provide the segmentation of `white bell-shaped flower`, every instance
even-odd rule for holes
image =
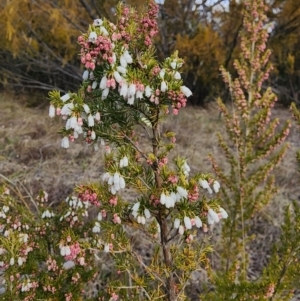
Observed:
[[[127,101],[127,102],[129,105],[133,105],[134,103],[134,99],[135,99],[134,95],[129,95]]]
[[[108,179],[108,185],[113,185],[114,183],[114,176],[112,176],[110,175]]]
[[[97,88],[98,82],[96,81],[95,80],[92,84],[92,88],[93,90]]]
[[[120,96],[123,96],[124,98],[127,97],[128,93],[128,84],[123,82],[123,83],[120,90]]]
[[[218,181],[215,180],[213,183],[213,188],[216,193],[218,193],[220,189],[220,185]]]
[[[133,211],[138,211],[138,210],[140,206],[140,202],[137,202],[133,205],[132,210]]]
[[[149,219],[151,217],[151,213],[150,213],[149,209],[145,208],[144,210],[144,214],[147,219]]]
[[[100,86],[99,84],[100,89],[104,90],[107,86],[106,87],[107,81],[107,77],[105,76],[103,76],[100,82]]]
[[[10,266],[13,266],[15,264],[15,260],[13,256],[11,259],[10,257]]]
[[[127,156],[124,156],[120,161],[119,165],[120,167],[121,168],[129,166],[128,165],[128,160]]]
[[[68,103],[64,105],[61,110],[61,115],[66,115],[66,116],[71,114],[74,107],[74,104],[72,103]]]
[[[159,89],[163,92],[166,92],[168,88],[166,83],[167,82],[163,81],[161,83],[161,88]]]
[[[174,74],[174,79],[179,80],[181,79],[181,76],[179,72],[177,70]]]
[[[94,117],[96,121],[100,121],[101,117],[100,112],[96,112],[95,116]]]
[[[100,231],[100,223],[99,222],[95,222],[95,224],[93,228],[92,227],[92,232],[95,233],[99,233]]]
[[[142,99],[143,97],[143,91],[138,90],[136,93],[136,98],[138,99]]]
[[[69,120],[70,120],[70,128],[75,129],[77,125],[77,117],[76,116],[72,116]]]
[[[64,102],[65,102],[69,100],[70,99],[70,95],[68,93],[66,94],[59,98]]]
[[[115,195],[117,192],[117,191],[114,185],[110,187],[110,190],[111,194]]]
[[[94,119],[92,115],[90,114],[89,113],[88,120],[88,125],[89,127],[93,127],[94,125]]]
[[[165,69],[161,69],[159,73],[159,76],[162,80],[164,78],[165,74]]]
[[[88,39],[89,42],[95,43],[97,39],[97,33],[95,32],[90,32]]]
[[[181,91],[187,98],[191,96],[192,94],[191,90],[187,87],[185,86],[181,86],[180,89]]]
[[[100,32],[103,34],[101,35],[108,36],[109,34],[107,30],[104,26],[100,26]]]
[[[186,198],[188,195],[188,193],[186,189],[180,186],[177,186],[177,191],[179,195],[183,198]]]
[[[174,223],[174,228],[177,229],[179,228],[180,224],[180,219],[179,218],[175,218]]]
[[[223,219],[224,217],[225,219],[228,218],[228,213],[221,207],[220,206],[220,211],[219,211]]]
[[[184,222],[186,229],[191,229],[192,227],[191,219],[189,217],[185,216],[184,218]]]
[[[150,97],[152,94],[152,90],[150,86],[148,84],[145,88],[145,95],[146,97]]]
[[[118,71],[114,71],[114,77],[117,82],[120,83],[124,80],[123,79],[119,73]]]
[[[121,189],[124,189],[126,185],[125,181],[123,177],[120,177],[119,184]]]
[[[218,223],[219,221],[219,217],[218,215],[213,209],[209,208],[208,211],[208,216],[207,214],[208,219],[208,223],[210,224],[214,224],[215,222]]]
[[[128,92],[128,96],[134,96],[136,93],[136,85],[133,83],[132,82],[129,86]]]
[[[186,176],[188,176],[190,171],[190,168],[188,164],[187,163],[186,161],[185,163],[184,163],[182,168],[185,175]]]
[[[173,68],[171,69],[176,69],[177,65],[176,61],[172,61],[170,64],[170,66]]]
[[[103,217],[101,212],[99,212],[97,216],[97,219],[98,221],[102,221]]]
[[[96,26],[101,26],[103,24],[103,20],[99,18],[97,20],[96,18],[93,22],[93,25]]]
[[[125,50],[125,53],[124,51],[123,55],[127,63],[130,64],[134,61],[133,60],[131,56],[127,50]]]
[[[112,54],[112,59],[114,64],[115,63],[117,58],[116,59],[116,55],[114,51]]]
[[[202,227],[202,222],[199,216],[197,216],[194,218],[196,227],[198,228]]]
[[[172,195],[166,195],[165,201],[166,199],[165,204],[166,208],[169,208],[174,207],[174,203],[175,203],[172,197],[170,196]]]
[[[83,104],[83,108],[86,114],[89,114],[90,113],[90,109],[88,105],[87,104]]]
[[[209,186],[208,182],[204,179],[205,180],[201,179],[199,181],[200,186],[205,189],[208,189],[209,187]]]
[[[55,109],[54,105],[50,105],[49,108],[49,117],[51,118],[55,117]]]
[[[180,225],[178,229],[179,234],[182,235],[184,234],[185,229],[183,225]]]
[[[83,80],[87,80],[89,77],[89,72],[90,71],[86,70],[84,71],[82,76]]]
[[[118,66],[117,69],[118,72],[124,74],[128,73],[127,72],[127,69],[121,66]]]
[[[62,138],[61,145],[62,148],[69,148],[69,138],[66,136]]]
[[[66,261],[63,265],[63,269],[67,270],[73,268],[75,265],[74,261],[68,260],[70,261]]]
[[[120,59],[120,65],[124,68],[128,67],[127,66],[127,62],[123,54],[122,56],[121,54]]]
[[[117,171],[114,175],[113,182],[115,183],[119,183],[120,177],[120,175]]]
[[[108,89],[110,88],[105,88],[102,92],[102,100],[106,99],[108,95],[110,90]]]
[[[160,203],[163,205],[165,205],[166,201],[166,196],[163,192],[160,197]]]

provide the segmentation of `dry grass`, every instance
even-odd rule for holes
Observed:
[[[72,190],[76,184],[85,181],[95,180],[99,177],[102,164],[102,156],[101,152],[94,153],[93,149],[79,143],[74,144],[71,149],[65,150],[60,147],[61,138],[57,131],[65,124],[59,118],[51,119],[48,117],[47,108],[41,109],[34,109],[25,107],[20,100],[10,95],[4,95],[2,94],[0,98],[0,167],[1,173],[12,181],[21,183],[26,186],[28,190],[32,195],[36,195],[39,190],[44,189],[49,192],[52,201],[57,202],[63,200]]]
[[[7,94],[0,94],[0,174],[19,187],[24,192],[29,195],[36,196],[39,190],[44,189],[49,193],[50,200],[54,203],[60,202],[71,193],[75,185],[85,182],[98,181],[103,171],[103,149],[95,152],[93,148],[79,142],[74,143],[70,149],[66,150],[60,147],[61,136],[56,132],[65,124],[59,118],[49,119],[48,114],[48,108],[29,108],[24,105],[25,99],[20,99],[15,96]],[[180,112],[178,116],[171,116],[162,127],[177,133],[177,148],[172,152],[174,156],[180,155],[186,157],[193,172],[199,171],[208,172],[212,171],[210,163],[207,157],[209,153],[216,157],[218,162],[222,162],[223,158],[217,145],[216,132],[224,133],[223,123],[215,104],[211,104],[206,108],[198,108],[190,107]],[[298,200],[300,195],[299,178],[295,156],[296,150],[300,149],[299,132],[294,126],[288,139],[291,146],[284,160],[275,172],[280,191],[266,210],[256,219],[257,243],[252,247],[256,249],[256,256],[262,257],[261,253],[266,254],[267,250],[278,234],[278,227],[281,221],[280,215],[283,211],[284,206],[294,199]],[[274,110],[273,117],[278,117],[282,120],[291,119],[291,112],[286,109],[279,107]],[[259,270],[263,263],[257,261],[252,268]]]
[[[95,152],[92,147],[87,146],[79,141],[73,143],[70,149],[65,150],[60,147],[61,136],[56,132],[65,124],[60,118],[49,119],[48,114],[48,108],[29,108],[24,105],[25,100],[6,94],[0,94],[0,163],[1,173],[14,181],[21,181],[29,190],[34,193],[41,189],[48,189],[53,199],[61,199],[69,193],[76,184],[86,181],[97,180],[101,174],[103,159],[103,150]],[[222,163],[222,155],[217,145],[216,132],[224,133],[223,124],[215,103],[205,108],[189,107],[181,111],[178,116],[170,116],[163,126],[163,130],[167,129],[177,133],[177,146],[171,155],[175,156],[180,155],[186,157],[193,171],[212,172],[211,165],[207,158],[209,153],[216,157],[218,161]],[[300,146],[297,129],[293,128],[288,140],[291,145],[282,165],[277,169],[276,174],[282,193],[286,199],[298,198],[300,191],[298,187],[298,174],[296,168],[295,152]],[[274,115],[282,120],[291,119],[290,111],[281,108],[274,109]]]

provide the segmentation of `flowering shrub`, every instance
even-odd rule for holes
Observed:
[[[270,52],[266,45],[270,25],[266,13],[268,7],[263,0],[252,1],[244,1],[243,26],[240,36],[241,53],[239,59],[234,61],[234,67],[237,75],[234,79],[225,68],[221,67],[221,71],[224,81],[228,87],[232,101],[231,106],[226,106],[219,98],[218,103],[220,110],[223,114],[227,137],[218,135],[219,145],[227,164],[227,168],[210,155],[210,159],[215,173],[222,182],[221,196],[229,212],[229,217],[222,228],[221,248],[217,250],[220,258],[218,262],[218,271],[211,274],[209,287],[215,287],[211,292],[203,291],[201,300],[213,301],[226,300],[292,300],[297,285],[295,284],[299,258],[299,236],[293,230],[293,222],[296,228],[299,221],[299,208],[295,203],[285,209],[285,218],[279,243],[274,245],[272,254],[266,265],[255,271],[255,281],[252,281],[251,269],[253,265],[257,264],[258,258],[252,257],[249,251],[251,244],[265,244],[265,241],[257,242],[255,229],[255,219],[259,212],[267,208],[269,203],[277,192],[273,170],[279,165],[285,154],[289,144],[284,143],[290,131],[291,121],[287,120],[280,124],[279,120],[271,116],[277,98],[270,88],[264,88],[263,84],[268,78],[272,66],[269,62]]]
[[[90,242],[86,237],[91,230],[89,224],[84,222],[88,212],[89,202],[84,202],[75,197],[68,198],[63,205],[55,210],[50,208],[47,202],[47,192],[41,192],[36,202],[38,212],[34,213],[30,209],[18,204],[11,195],[7,187],[1,186],[0,191],[0,200],[1,204],[0,219],[1,242],[0,253],[0,266],[5,272],[4,293],[0,294],[0,300],[80,300],[84,287],[84,283],[95,277],[94,256],[90,249]]]
[[[211,156],[214,170],[223,186],[211,175],[191,171],[186,159],[179,157],[171,161],[168,156],[175,146],[175,133],[162,130],[161,123],[171,113],[177,115],[186,105],[187,99],[192,93],[182,82],[180,72],[183,62],[176,52],[160,63],[155,57],[153,39],[157,31],[156,17],[158,9],[154,1],[149,1],[147,11],[139,17],[134,10],[122,4],[118,5],[116,25],[105,19],[97,19],[78,39],[81,61],[84,66],[83,81],[77,93],[70,92],[62,96],[58,91],[50,92],[49,117],[61,116],[67,123],[61,131],[63,148],[69,148],[77,138],[96,148],[105,147],[105,164],[98,182],[78,185],[72,195],[56,208],[48,204],[47,192],[41,192],[33,208],[21,206],[5,185],[0,188],[0,267],[4,272],[4,284],[0,296],[0,300],[187,300],[186,286],[193,272],[203,268],[212,272],[208,285],[210,293],[203,289],[203,300],[287,300],[294,286],[294,275],[300,270],[296,264],[299,256],[299,236],[292,228],[292,219],[299,229],[300,209],[294,204],[295,213],[292,218],[287,208],[282,238],[288,248],[275,247],[284,263],[280,262],[277,255],[273,256],[258,282],[250,282],[247,277],[247,243],[250,239],[249,230],[251,217],[268,202],[276,190],[271,172],[282,158],[287,147],[283,143],[291,126],[288,121],[281,130],[276,130],[279,121],[270,121],[270,110],[277,98],[269,90],[262,92],[262,84],[269,72],[268,58],[270,54],[266,48],[265,7],[262,0],[245,1],[244,24],[245,30],[241,39],[242,57],[234,63],[239,77],[232,82],[230,75],[222,68],[222,73],[232,95],[234,108],[232,115],[223,103],[219,100],[231,146],[219,135],[219,143],[232,167],[228,176]],[[223,231],[220,270],[216,272],[209,268],[208,253],[213,251],[203,238],[210,226],[223,219],[227,219]],[[153,257],[148,261],[134,248],[133,235],[151,242]],[[94,297],[85,295],[90,283],[98,280],[106,279],[103,286]],[[220,205],[220,195],[226,200],[230,217]],[[104,260],[110,263],[109,275],[100,266]],[[143,135],[148,141],[138,140]]]
[[[44,191],[39,197],[37,213],[25,212],[9,195],[3,187],[1,193],[2,211],[1,219],[2,245],[0,257],[1,266],[5,271],[5,292],[0,296],[6,300],[81,300],[86,284],[96,276],[97,260],[105,253],[110,254],[113,264],[108,284],[97,296],[98,300],[131,300],[135,298],[153,300],[177,300],[185,298],[185,287],[192,272],[207,263],[206,253],[211,249],[200,240],[194,240],[198,230],[203,233],[208,231],[208,226],[228,217],[226,211],[220,207],[217,199],[209,196],[219,192],[220,184],[211,175],[198,173],[190,176],[190,168],[185,158],[179,158],[169,163],[168,155],[175,145],[175,133],[161,131],[160,123],[171,112],[176,115],[186,105],[187,99],[192,93],[182,82],[179,70],[183,64],[176,52],[160,64],[155,57],[153,38],[157,32],[156,16],[159,8],[154,1],[149,1],[147,11],[139,17],[134,10],[122,4],[118,5],[116,25],[104,19],[96,19],[86,32],[79,37],[81,63],[85,66],[82,85],[77,93],[70,92],[63,96],[57,91],[49,92],[51,103],[49,110],[50,118],[59,115],[67,122],[61,132],[63,136],[61,146],[66,149],[78,138],[97,148],[103,144],[106,150],[104,172],[97,183],[80,185],[76,189],[76,195],[69,197],[60,208],[47,207],[47,195]],[[137,229],[149,239],[157,250],[150,264],[146,264],[130,243],[131,232]],[[142,130],[148,136],[148,143],[139,143],[139,134]],[[135,198],[130,201],[130,196],[134,193]]]

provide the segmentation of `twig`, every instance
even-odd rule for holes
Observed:
[[[147,157],[141,149],[136,145],[135,144],[127,135],[124,135],[124,139],[125,137],[131,144],[142,156],[144,158],[147,160],[148,159]]]
[[[145,294],[149,301],[150,299],[151,301],[151,298],[145,289],[141,286],[132,286],[129,288],[133,288],[136,287],[141,289]],[[129,275],[130,279],[132,279],[132,277],[133,277],[128,269],[126,269],[126,270]]]
[[[24,185],[18,180],[18,182],[26,192],[27,193],[30,200],[36,209],[39,214],[39,209],[37,205],[32,196]]]
[[[13,190],[18,196],[22,202],[27,208],[29,211],[30,209],[27,203],[26,203],[22,194],[15,183],[2,174],[0,174],[1,179],[2,178],[11,185]]]

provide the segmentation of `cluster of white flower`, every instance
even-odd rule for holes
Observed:
[[[6,219],[4,218],[6,218],[6,214],[9,210],[9,207],[4,205],[1,210],[0,213],[0,218]]]
[[[64,261],[63,268],[66,270],[73,268],[75,265],[74,261],[70,260],[69,260],[65,262]]]
[[[60,97],[60,98],[64,104],[62,108],[57,108],[56,111],[54,105],[50,105],[49,110],[49,115],[51,118],[55,116],[55,110],[57,115],[61,115],[64,120],[67,120],[65,125],[66,130],[73,129],[73,138],[76,139],[82,134],[84,133],[82,128],[83,120],[87,121],[89,127],[94,127],[95,121],[99,122],[101,117],[99,111],[92,115],[89,107],[86,103],[82,105],[82,113],[78,116],[74,114],[74,106],[73,102],[67,102],[71,99],[71,95],[68,93]],[[65,148],[69,148],[69,137],[66,136],[62,138],[61,147]],[[91,139],[94,140],[96,139],[96,134],[93,129],[91,132]],[[88,71],[87,72],[88,75]]]
[[[96,221],[93,228],[92,227],[92,232],[95,233],[99,233],[100,231],[100,223],[97,221]]]
[[[186,163],[188,162],[185,162],[182,167],[183,172],[185,176],[188,176],[190,171],[190,168],[188,164]]]
[[[60,253],[62,256],[69,256],[71,254],[71,250],[69,246],[67,245],[63,245],[61,244],[59,245]]]
[[[125,155],[120,161],[119,166],[121,167],[119,168],[127,167],[129,162],[128,159],[127,155],[126,157]]]
[[[210,195],[211,194],[212,194],[214,189],[215,193],[218,193],[220,189],[220,185],[218,181],[215,180],[213,183],[213,191],[211,188],[208,182],[207,181],[207,180],[200,179],[199,182],[200,186],[204,189],[207,189]]]
[[[95,233],[99,233],[101,229],[101,227],[99,221],[102,221],[103,217],[103,216],[102,212],[99,212],[97,216],[97,221],[95,223],[93,229],[92,227],[92,232]]]
[[[188,195],[188,193],[186,189],[180,186],[177,186],[177,192],[165,193],[163,192],[160,197],[160,202],[161,204],[166,206],[166,208],[170,208],[175,206],[175,203],[180,201],[182,199],[187,197]]]
[[[99,18],[98,18],[94,20],[93,23],[94,26],[100,26],[100,31],[103,32],[104,30],[104,33],[106,29],[103,25],[102,27],[103,21],[103,20]]]
[[[17,261],[18,265],[21,266],[26,260],[25,258],[19,257]],[[13,257],[11,257],[9,263],[10,266],[13,266],[15,263],[15,258]],[[4,264],[4,262],[0,262],[0,266],[1,268]]]
[[[96,79],[93,71],[85,70],[82,75],[83,81],[91,81],[89,87],[93,90],[100,89],[102,101],[107,98],[111,89],[117,89],[119,95],[125,99],[129,105],[133,105],[136,99],[150,98],[150,100],[156,104],[159,104],[159,98],[157,94],[157,88],[140,82],[132,81],[127,74],[128,65],[132,64],[134,60],[128,50],[123,47],[119,53],[113,52],[111,58],[110,64],[107,65],[107,73],[104,73],[101,79]],[[51,104],[49,108],[49,116],[54,118],[55,114],[60,115],[66,120],[66,130],[73,130],[72,139],[77,139],[79,135],[83,133],[82,125],[84,119],[90,128],[91,134],[90,136],[91,140],[96,140],[96,135],[94,130],[95,120],[100,122],[100,112],[93,114],[87,104],[77,104],[72,94],[68,93],[59,98],[64,103],[62,108],[56,108]],[[163,67],[158,74],[161,81],[159,89],[163,93],[168,91],[168,82],[166,78],[166,73],[171,74],[176,81],[181,79],[180,73],[176,70],[183,65],[174,60],[169,63],[171,67],[166,71]],[[70,144],[70,136],[65,136],[60,143],[63,148],[69,148]],[[190,97],[193,93],[185,86],[181,86],[180,90],[186,97]],[[98,37],[97,33],[93,31],[89,33],[89,42],[94,43]],[[108,35],[107,30],[101,25],[95,25],[100,27],[101,34]],[[187,174],[190,168],[187,168]],[[80,114],[73,112],[81,112]],[[107,75],[112,73],[112,76]],[[112,44],[114,49],[114,42]],[[102,21],[98,24],[102,24]]]
[[[146,222],[146,219],[149,219],[151,217],[151,213],[150,213],[149,209],[145,208],[144,210],[139,210],[140,208],[140,202],[136,202],[133,206],[131,210],[132,215],[136,218],[138,223],[143,224],[147,223]]]
[[[20,233],[19,236],[19,241],[25,243],[29,242],[28,241],[29,235],[25,233]]]
[[[21,292],[27,292],[31,290],[31,289],[36,287],[38,285],[35,283],[30,282],[29,278],[27,281],[23,282],[21,288]]]
[[[103,181],[106,181],[110,187],[109,188],[110,192],[114,195],[121,189],[124,189],[126,185],[125,181],[121,174],[117,172],[114,173],[114,175],[109,174],[111,173],[106,172],[102,177]]]
[[[79,210],[82,217],[87,217],[88,215],[88,210],[87,210],[90,205],[90,203],[81,201],[80,199],[74,196],[66,198],[66,202],[68,203],[69,207],[68,211],[63,215],[60,217],[60,221],[67,218],[71,218],[73,222],[79,221],[78,220],[78,216]]]
[[[47,210],[44,211],[42,215],[42,219],[46,218],[50,218],[55,216],[55,214],[47,209]]]
[[[180,64],[176,63],[178,62],[174,60],[170,63],[171,68],[174,69],[174,74],[173,72],[174,79],[179,80],[181,79],[181,75],[180,74],[176,69],[182,67],[182,66],[181,62]],[[188,95],[187,97],[189,97]]]
[[[18,265],[21,266],[25,261],[26,263],[26,258],[22,257],[19,257],[17,263],[18,261]]]
[[[183,221],[178,218],[175,218],[173,225],[174,229],[178,229],[178,234],[183,235],[185,230],[190,230],[194,226],[198,227],[196,228],[201,228],[203,224],[199,216],[198,216],[191,218],[187,216],[184,216]],[[214,211],[214,210],[210,208],[209,207],[207,216],[208,222],[208,224],[211,225],[215,223],[218,223],[221,218],[227,218],[228,216],[227,212],[222,208],[219,209],[219,214]]]
[[[183,223],[184,225],[181,224],[182,221],[178,218],[175,218],[174,223],[173,225],[175,229],[178,229],[179,234],[183,235],[185,229],[193,229],[191,228],[195,225],[197,228],[201,228],[202,226],[202,222],[200,218],[200,217],[197,216],[191,219],[190,217],[186,216],[184,216]]]
[[[227,218],[228,216],[227,212],[221,207],[220,206],[219,213],[219,214],[214,211],[214,210],[210,208],[209,207],[207,216],[208,220],[208,224],[213,225],[211,224],[218,223],[221,218]]]

